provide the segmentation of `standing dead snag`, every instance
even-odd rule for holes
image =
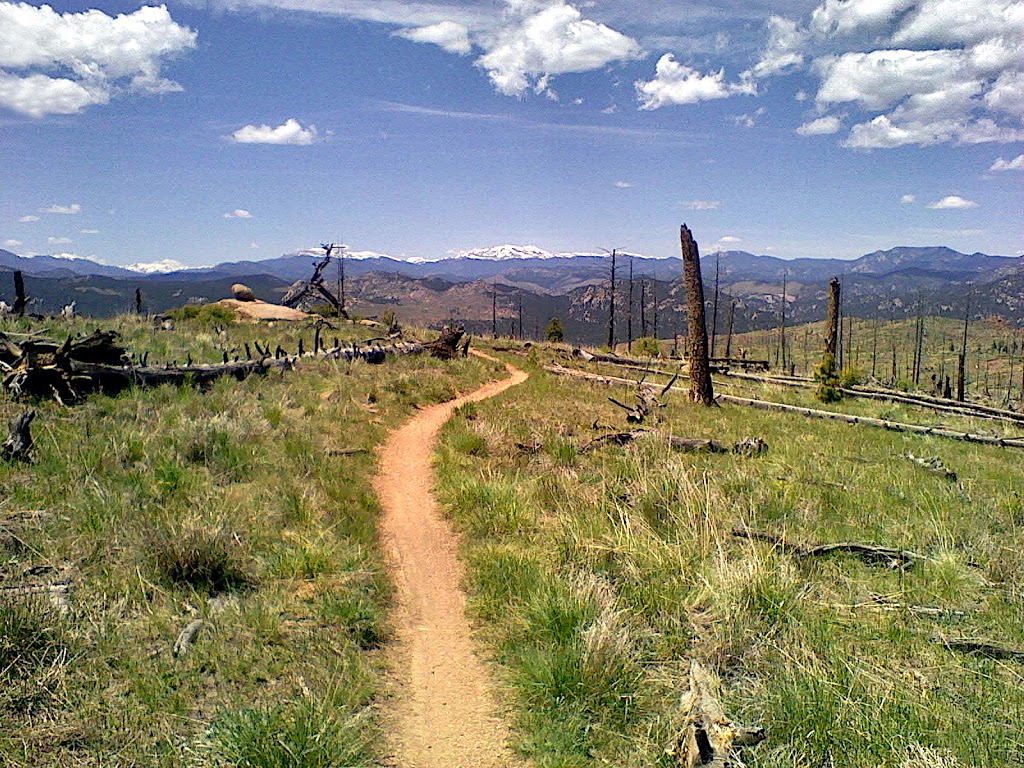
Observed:
[[[763,728],[749,728],[735,723],[726,716],[718,697],[719,683],[715,676],[696,661],[692,659],[690,668],[689,687],[682,697],[681,708],[684,719],[683,729],[666,751],[675,756],[678,764],[683,768],[694,768],[698,766],[711,766],[715,768],[724,768],[729,764],[734,747],[753,746],[764,740],[765,732]]]
[[[686,293],[687,317],[689,332],[690,395],[693,400],[707,406],[715,405],[710,368],[703,288],[700,268],[698,247],[688,227],[684,224],[680,229],[681,246]]]
[[[349,317],[341,302],[324,284],[323,273],[331,260],[331,250],[335,246],[331,245],[331,249],[324,245],[326,254],[324,259],[314,263],[314,272],[309,281],[299,281],[292,285],[281,301],[282,305],[292,308],[299,306],[302,302],[310,299],[317,293],[333,307],[337,310],[339,316],[349,320]]]

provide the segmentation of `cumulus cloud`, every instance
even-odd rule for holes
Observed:
[[[900,202],[903,205],[908,205],[916,203],[916,197],[911,194],[906,194],[901,197]]]
[[[58,205],[54,205],[41,209],[41,212],[49,214],[72,215],[76,215],[80,213],[82,209],[80,204],[76,203],[66,206]]]
[[[1024,19],[1021,0],[823,0],[804,22],[772,16],[767,27],[768,42],[758,63],[747,74],[753,81],[807,66],[821,80],[815,99],[820,111],[836,104],[845,104],[862,112],[843,144],[848,147],[868,149],[947,143],[1021,142],[1024,138]]]
[[[236,218],[241,219],[248,219],[252,218],[252,214],[248,211],[243,209],[236,209],[233,211],[224,213],[221,218],[230,219]]]
[[[166,60],[196,46],[196,32],[174,22],[165,6],[140,8],[132,13],[110,16],[96,9],[77,13],[58,13],[46,5],[37,7],[24,3],[0,2],[0,105],[34,118],[52,114],[76,114],[92,104],[104,104],[121,95],[132,93],[154,94],[182,90],[178,84],[161,76],[161,69]]]
[[[48,237],[47,242],[51,245],[64,245],[69,244],[73,242],[70,238],[64,237]]]
[[[704,200],[697,199],[688,202],[684,204],[684,207],[689,210],[716,210],[721,209],[722,205],[721,201],[717,200]]]
[[[616,181],[614,186],[620,189],[628,189],[633,187],[633,184],[623,181]]]
[[[472,50],[472,45],[467,27],[453,21],[442,21],[437,23],[425,26],[400,30],[397,35],[412,41],[422,43],[429,43],[437,45],[447,52],[462,55],[468,55]]]
[[[92,235],[101,233],[99,232],[101,231],[94,229],[82,229],[78,231],[81,233],[79,234],[87,234]]]
[[[22,245],[23,243],[15,239],[8,239],[3,242],[4,247],[9,248],[17,247]]]
[[[978,203],[957,195],[949,195],[927,205],[927,208],[935,210],[957,210],[970,209],[978,207]]]
[[[635,85],[641,103],[640,108],[644,110],[651,110],[671,105],[683,105],[724,98],[735,93],[746,93],[751,94],[755,92],[749,83],[730,84],[725,81],[724,69],[712,73],[704,74],[686,65],[676,62],[673,54],[667,53],[657,61],[654,79],[649,81],[637,81]]]
[[[316,128],[313,124],[305,128],[294,118],[288,118],[281,126],[274,127],[264,124],[258,126],[254,125],[247,125],[237,130],[228,137],[232,142],[246,144],[299,145],[305,146],[314,143],[319,136]]]
[[[618,61],[637,59],[641,54],[640,46],[635,40],[605,25],[584,18],[580,10],[562,1],[507,0],[508,10],[507,23],[499,29],[481,35],[481,45],[485,53],[476,60],[477,65],[486,71],[496,89],[505,95],[522,96],[532,87],[539,91],[546,91],[547,79],[555,75],[592,71]],[[542,88],[536,87],[544,80]]]
[[[712,245],[713,247],[719,250],[723,248],[731,247],[743,242],[743,239],[735,236],[728,235],[722,237]]]
[[[828,135],[837,133],[841,128],[841,119],[836,116],[825,116],[807,122],[795,129],[796,133],[803,136]]]
[[[29,214],[30,215],[25,215],[19,218],[18,221],[20,223],[28,223],[40,221],[40,217],[35,215]]]
[[[1013,171],[1024,171],[1024,153],[1010,160],[1006,160],[1000,157],[995,160],[989,170],[994,172]]]
[[[760,107],[754,111],[755,112],[736,115],[731,118],[734,124],[740,127],[747,128],[752,128],[756,125],[759,118],[765,114],[766,110],[764,107]]]

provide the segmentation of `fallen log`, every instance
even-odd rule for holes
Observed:
[[[999,660],[1024,661],[1024,649],[1009,647],[995,644],[984,640],[969,638],[949,638],[942,635],[936,635],[933,639],[950,649],[962,652],[966,654]]]
[[[856,556],[870,564],[880,564],[892,569],[904,569],[928,557],[911,551],[866,544],[858,542],[843,542],[808,546],[795,543],[773,534],[748,529],[744,526],[738,526],[731,531],[734,537],[767,542],[800,558],[825,556],[836,553],[849,554]]]
[[[9,425],[9,436],[0,448],[0,457],[8,461],[18,461],[27,462],[31,460],[31,453],[33,446],[33,441],[29,427],[36,416],[36,411],[32,409],[22,414],[11,421]]]
[[[908,452],[900,455],[913,462],[925,470],[943,477],[948,480],[955,482],[957,479],[957,473],[944,466],[937,457],[924,458],[915,456],[913,453]]]
[[[609,433],[590,440],[579,448],[578,453],[584,454],[606,445],[624,446],[638,439],[648,436],[664,440],[675,450],[683,452],[730,453],[745,455],[756,455],[767,449],[767,444],[759,438],[746,438],[734,444],[730,447],[709,439],[681,437],[656,430],[632,430],[634,431]]]
[[[764,728],[749,728],[736,723],[726,716],[718,695],[720,684],[715,675],[693,659],[690,666],[688,686],[681,699],[680,706],[684,724],[680,733],[668,747],[665,752],[675,757],[677,764],[683,768],[694,768],[698,766],[709,766],[713,768],[724,768],[733,760],[735,748],[755,745],[766,739]]]

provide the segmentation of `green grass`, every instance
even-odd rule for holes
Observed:
[[[380,738],[372,705],[377,688],[377,650],[388,640],[391,593],[376,532],[378,505],[369,483],[377,462],[373,452],[388,431],[420,407],[472,389],[501,373],[493,364],[470,359],[448,363],[417,356],[391,359],[379,366],[339,361],[303,361],[296,370],[238,381],[223,379],[204,389],[166,387],[91,398],[72,409],[42,402],[33,428],[37,460],[32,464],[0,464],[0,583],[71,580],[66,617],[48,603],[0,601],[0,715],[0,764],[6,768],[93,765],[174,766],[238,765],[355,766],[375,764]],[[152,330],[142,318],[116,320],[129,349],[153,362],[219,361],[224,348],[233,356],[253,339],[294,352],[300,334],[310,350],[313,332],[307,327],[179,322],[175,331]],[[178,633],[197,617],[206,623],[186,655],[176,658],[170,653]],[[325,334],[351,340],[373,334],[361,326],[343,324]],[[78,320],[74,325],[44,323],[47,333],[90,332],[94,324]],[[26,407],[0,397],[0,417],[6,420]],[[28,321],[7,321],[7,329],[29,331]]]
[[[747,436],[763,437],[770,449],[760,457],[676,453],[657,439],[580,454],[575,448],[598,434],[626,426],[607,396],[628,399],[628,391],[549,376],[534,369],[532,380],[446,426],[442,445],[440,493],[463,537],[472,607],[508,689],[520,750],[541,766],[672,765],[664,750],[680,728],[677,707],[692,657],[713,668],[724,681],[726,709],[739,721],[768,728],[767,742],[743,754],[747,766],[1003,766],[1024,764],[1024,741],[1016,725],[1024,716],[1024,666],[955,653],[936,640],[938,636],[980,638],[1024,648],[1024,529],[1019,452],[726,406],[705,410],[671,394],[660,427],[679,435],[733,442]],[[893,571],[844,555],[801,559],[768,544],[731,536],[739,522],[806,544],[852,540],[914,550],[929,559],[904,571]],[[858,413],[898,410],[899,419],[924,424],[935,415],[882,403],[846,401],[832,407]],[[926,472],[900,455],[937,456],[960,475],[957,483]],[[814,407],[813,393],[757,385],[761,397]],[[486,442],[487,452],[466,451],[474,436]],[[958,419],[954,423],[975,430],[992,426]]]

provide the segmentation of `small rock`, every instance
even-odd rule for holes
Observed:
[[[233,284],[230,289],[235,299],[241,301],[256,301],[256,297],[251,288],[243,284],[237,283],[239,284]]]

